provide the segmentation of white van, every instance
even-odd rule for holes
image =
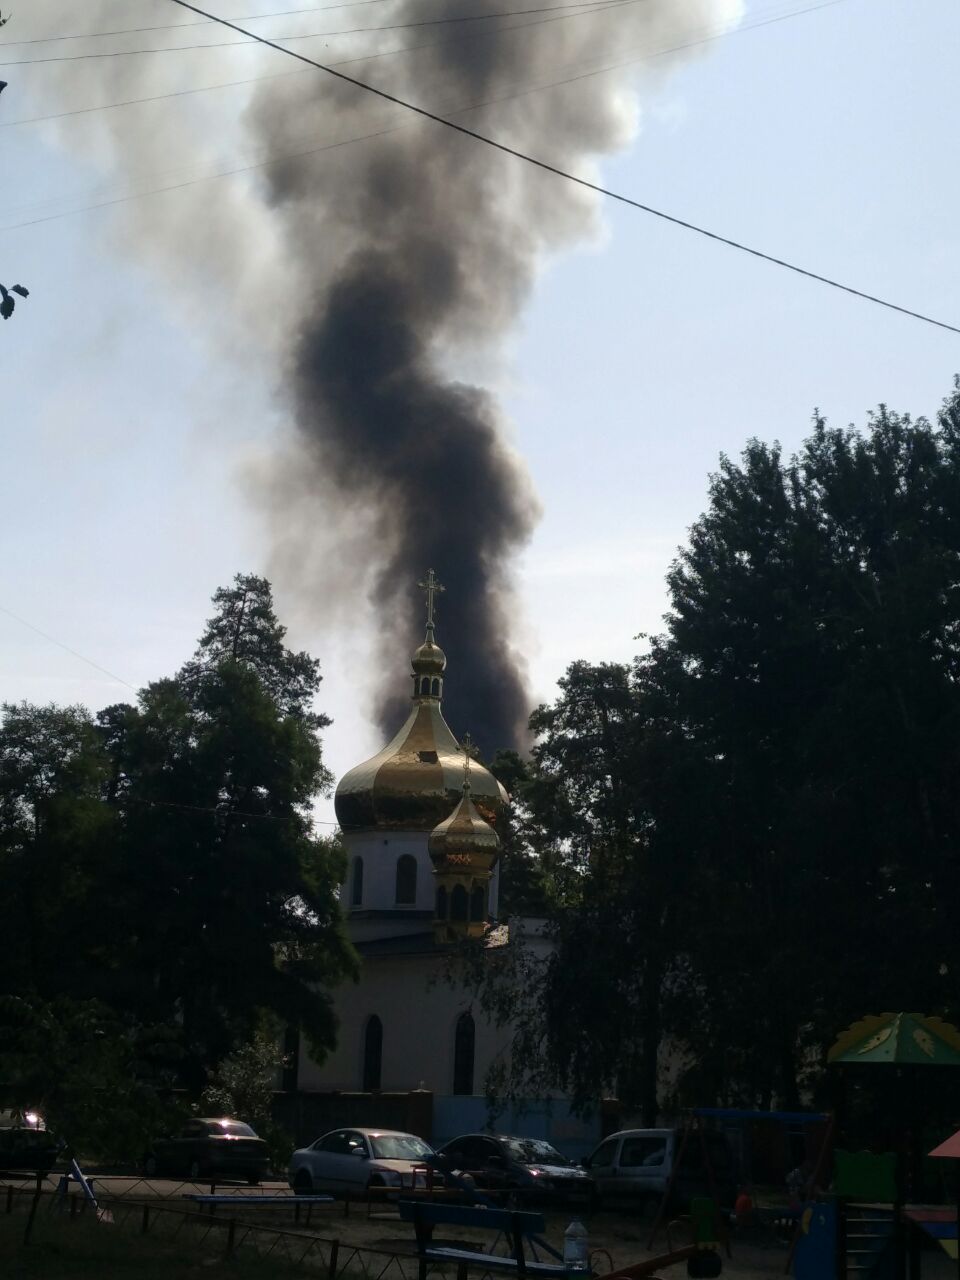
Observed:
[[[683,1141],[683,1130],[672,1128],[623,1130],[608,1137],[583,1162],[595,1181],[598,1203],[628,1199],[641,1205],[652,1197],[661,1198],[666,1191]],[[672,1199],[683,1206],[695,1195],[714,1196],[723,1208],[732,1208],[736,1195],[736,1181],[733,1155],[724,1134],[714,1131],[689,1132],[681,1162],[672,1186]]]

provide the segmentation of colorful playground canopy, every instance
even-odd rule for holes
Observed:
[[[912,1012],[888,1012],[878,1015],[870,1015],[853,1024],[839,1035],[828,1054],[828,1062],[832,1064],[895,1064],[960,1066],[960,1032],[951,1024],[939,1018]]]
[[[775,1121],[792,1125],[815,1124],[828,1121],[830,1117],[828,1113],[812,1112],[766,1111],[761,1110],[730,1108],[697,1107],[692,1110],[693,1115],[701,1118],[756,1121]]]
[[[960,1159],[960,1131],[958,1131],[927,1154],[931,1157],[938,1158],[949,1158]]]

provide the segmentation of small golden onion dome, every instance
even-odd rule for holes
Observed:
[[[436,826],[429,836],[428,849],[432,860],[438,864],[446,863],[451,854],[461,859],[466,855],[481,868],[488,871],[499,855],[500,841],[495,829],[481,816],[473,802],[470,783],[467,779],[463,785],[462,796],[455,810],[443,821]]]
[[[415,676],[426,675],[440,675],[444,672],[446,665],[446,657],[443,651],[435,642],[433,625],[429,623],[425,640],[414,652],[412,662],[413,671]]]

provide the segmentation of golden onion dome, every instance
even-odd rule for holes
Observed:
[[[446,667],[446,657],[442,649],[435,643],[434,634],[434,627],[432,623],[428,625],[425,641],[415,650],[412,661],[413,672],[415,677],[422,675],[442,675]]]
[[[413,655],[413,708],[398,734],[376,756],[345,773],[335,792],[335,812],[343,831],[375,830],[431,831],[446,819],[463,795],[464,753],[442,716],[441,703],[446,658],[434,639],[432,592],[440,590],[431,570],[428,576],[428,611],[426,639]],[[472,803],[484,823],[493,823],[510,800],[505,790],[487,769],[473,761],[470,772]]]
[[[482,818],[472,800],[472,788],[469,780],[464,780],[461,799],[455,810],[430,833],[428,848],[432,860],[438,864],[447,862],[451,857],[458,860],[465,858],[491,866],[499,854],[500,840],[494,828]]]
[[[438,698],[415,695],[415,703],[403,727],[393,740],[374,757],[350,770],[341,780],[335,793],[335,812],[343,831],[370,829],[431,831],[449,815],[462,793],[464,755],[442,715]],[[487,769],[475,762],[471,768],[472,796],[476,810],[486,822],[495,822],[510,800],[505,790]]]

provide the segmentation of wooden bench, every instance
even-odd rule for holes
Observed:
[[[398,1205],[401,1219],[414,1224],[420,1263],[419,1280],[425,1280],[430,1262],[456,1264],[458,1280],[465,1280],[469,1268],[515,1272],[521,1276],[529,1274],[539,1277],[563,1277],[571,1274],[558,1253],[538,1238],[546,1228],[542,1214],[494,1208],[401,1200]],[[485,1252],[480,1248],[473,1250],[433,1244],[433,1233],[436,1226],[461,1226],[492,1230],[508,1239],[513,1253],[508,1257]],[[526,1256],[525,1243],[539,1246],[555,1260],[548,1262]]]

